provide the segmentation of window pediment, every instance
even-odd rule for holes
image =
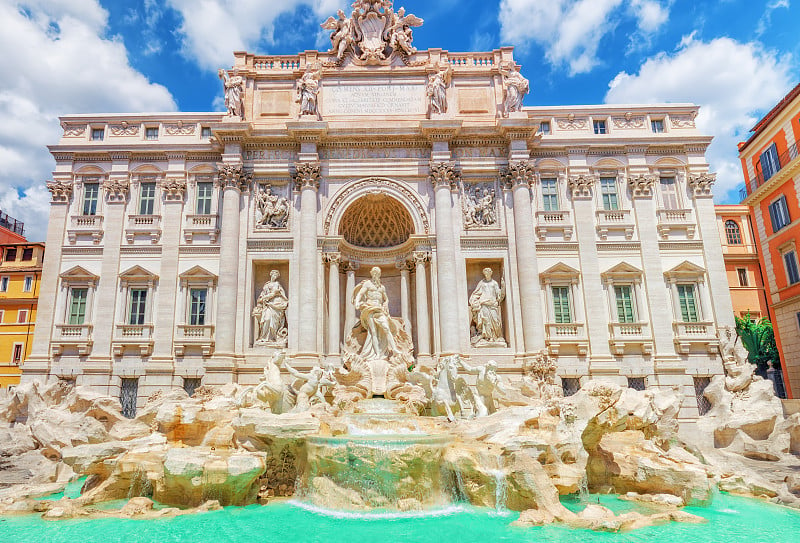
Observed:
[[[157,282],[158,276],[140,266],[136,265],[119,275],[122,286],[135,285],[143,285],[152,286]]]
[[[703,279],[706,273],[705,269],[689,261],[685,261],[668,271],[663,275],[672,281],[685,280],[699,281]]]
[[[179,275],[182,286],[186,286],[190,284],[195,285],[206,285],[212,287],[216,285],[218,277],[201,266],[197,265]]]
[[[74,284],[81,283],[85,283],[93,286],[98,282],[99,277],[91,272],[80,266],[74,266],[74,267],[64,272],[59,276],[64,283]]]
[[[558,263],[540,274],[540,278],[543,283],[565,282],[568,283],[577,283],[580,276],[580,272],[564,263]]]
[[[621,262],[601,274],[602,279],[606,282],[640,281],[643,274],[643,271],[626,262]]]

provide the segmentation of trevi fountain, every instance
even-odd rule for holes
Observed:
[[[194,230],[184,232],[188,249],[179,256],[200,263],[180,276],[181,288],[191,288],[192,322],[184,325],[170,311],[157,311],[154,342],[136,336],[149,325],[116,325],[128,333],[121,340],[111,334],[113,316],[97,314],[93,332],[83,324],[59,325],[41,302],[40,321],[48,314],[62,335],[38,332],[22,385],[0,394],[0,534],[3,541],[800,541],[800,414],[785,410],[770,382],[755,375],[733,328],[720,316],[728,289],[716,290],[719,275],[681,258],[638,266],[623,261],[602,274],[602,281],[653,305],[652,324],[626,324],[626,337],[607,337],[609,324],[598,312],[581,324],[578,307],[566,307],[579,293],[579,274],[600,289],[600,263],[655,241],[656,225],[625,226],[630,209],[605,219],[591,211],[592,175],[588,171],[566,178],[556,171],[552,187],[570,188],[575,225],[571,213],[538,211],[535,241],[530,189],[533,167],[521,159],[529,157],[542,136],[528,131],[521,98],[530,90],[505,49],[468,59],[436,50],[443,63],[424,67],[430,52],[417,52],[410,32],[423,22],[386,1],[355,1],[352,17],[341,11],[322,25],[331,32],[331,48],[304,71],[294,59],[239,60],[258,63],[252,70],[281,70],[295,78],[296,112],[303,123],[297,175],[302,211],[299,238],[300,261],[283,259],[286,234],[299,216],[295,195],[279,184],[263,184],[252,199],[254,221],[247,247],[278,255],[237,268],[238,221],[222,221],[219,278],[199,256],[218,234],[190,216]],[[434,237],[423,205],[388,178],[368,178],[355,205],[413,211],[405,237],[383,232],[389,244],[351,246],[334,236],[314,239],[314,197],[320,185],[320,166],[302,161],[317,156],[314,122],[352,113],[346,103],[318,103],[327,76],[392,67],[392,70],[421,70],[432,151],[408,153],[397,168],[413,163],[420,187],[431,177],[439,223]],[[482,115],[512,141],[506,184],[460,180],[456,165],[440,159],[449,156],[455,121],[446,117],[457,107],[464,114]],[[653,282],[696,281],[702,309],[718,319],[673,328],[664,308],[669,290],[642,290]],[[222,71],[228,115],[221,118],[227,154],[253,106],[248,74]],[[669,250],[681,251],[682,243],[713,251],[693,238],[702,233],[713,178],[703,173],[679,175],[700,215],[700,233],[679,225],[666,228]],[[97,296],[115,296],[116,279],[104,284],[105,259],[98,273],[89,259],[73,265],[65,246],[61,276],[65,288],[88,288],[90,302],[100,273]],[[98,353],[104,347],[135,374],[137,365],[162,364],[141,378],[143,386],[122,411],[116,378]],[[346,296],[338,305],[332,302],[324,329],[317,304],[323,281],[313,271],[318,246],[330,268],[329,300],[339,300],[339,263],[347,270]],[[240,166],[223,165],[225,214],[235,211],[247,177]],[[178,376],[178,366],[198,359],[205,378],[190,394],[181,386],[163,386],[155,378]],[[658,177],[645,172],[628,183],[637,213],[645,216]],[[690,369],[680,360],[708,369],[710,377],[700,396],[710,407],[701,417],[692,403]],[[144,292],[158,281],[145,257],[121,277]],[[625,387],[615,366],[656,368],[642,371],[659,385]],[[164,224],[188,189],[179,182],[165,181]],[[131,230],[128,243],[143,254],[162,241],[151,231]],[[52,218],[74,193],[69,181],[58,180],[48,186],[55,197]],[[216,331],[204,320],[209,285],[219,289]],[[536,300],[560,295],[559,321],[549,314],[547,324]],[[112,229],[115,202],[124,204],[127,192],[119,182],[109,189],[120,197],[107,202],[106,229]],[[66,233],[89,248],[105,235],[85,228]],[[487,81],[499,89],[495,109],[479,110]],[[253,303],[237,305],[238,276],[253,286]],[[460,162],[463,171],[494,169],[496,158]],[[552,128],[578,130],[587,119],[571,116],[558,118]],[[583,255],[581,262],[559,254],[575,235]],[[177,246],[180,227],[163,229],[164,251]],[[673,126],[691,131],[694,118],[675,111]],[[580,385],[566,396],[563,378],[584,372]],[[636,116],[614,117],[617,129],[636,129]],[[58,278],[46,274],[42,293],[55,295]],[[380,254],[403,260],[400,279]],[[449,215],[451,195],[460,194],[462,214]],[[77,380],[68,365],[77,368],[92,349],[87,369]],[[161,303],[179,295],[159,283]],[[513,223],[516,249],[500,229]],[[455,224],[463,219],[462,244],[453,241]],[[262,107],[290,107],[288,101],[262,100]],[[180,269],[161,264],[162,281]],[[163,338],[176,322],[184,336]],[[473,86],[459,87],[454,99],[454,77]],[[119,137],[138,127],[122,123]],[[81,131],[67,124],[65,138]]]

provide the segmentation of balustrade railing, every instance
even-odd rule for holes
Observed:
[[[760,160],[756,163],[754,176],[745,186],[748,197],[751,194],[775,175],[779,173],[784,167],[798,157],[798,142],[796,141],[791,145],[782,153],[778,155],[778,166],[774,172],[764,173]]]

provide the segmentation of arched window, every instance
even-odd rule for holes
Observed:
[[[742,239],[741,235],[740,228],[737,222],[733,220],[727,220],[725,224],[725,228],[727,243],[729,245],[742,245]]]

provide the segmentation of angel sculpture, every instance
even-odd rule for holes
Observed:
[[[392,15],[392,23],[387,32],[390,37],[389,44],[395,52],[408,56],[417,52],[416,48],[412,46],[413,36],[411,28],[421,26],[424,21],[412,14],[405,15],[405,8],[401,7]]]
[[[244,120],[243,101],[242,97],[243,93],[244,79],[235,72],[233,77],[229,76],[228,72],[224,69],[220,69],[217,74],[224,83],[225,105],[228,115],[238,117]]]
[[[337,59],[341,61],[348,48],[354,43],[353,30],[353,23],[351,18],[346,17],[344,12],[340,8],[337,12],[338,19],[331,16],[320,26],[324,29],[332,31],[330,38],[332,46],[329,52],[337,54]]]

